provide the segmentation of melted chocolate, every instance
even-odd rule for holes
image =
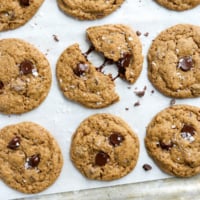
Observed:
[[[99,166],[103,166],[106,165],[106,164],[109,160],[109,155],[106,153],[102,151],[98,152],[95,158],[95,164]]]
[[[196,130],[190,125],[188,125],[184,124],[183,128],[181,129],[181,133],[185,133],[188,134],[188,133],[192,136],[195,134]]]
[[[171,142],[168,144],[165,143],[161,141],[160,140],[159,145],[163,150],[169,150],[173,147],[173,143]]]
[[[40,161],[40,155],[39,154],[36,154],[32,155],[32,156],[28,158],[28,163],[29,167],[33,168],[38,166],[38,165]]]
[[[21,141],[20,137],[16,136],[8,143],[7,147],[14,150],[18,148],[20,145],[20,141]]]
[[[186,56],[188,57],[183,57],[179,59],[179,61],[177,65],[177,68],[181,69],[183,71],[188,71],[192,68],[194,67],[194,63],[192,57],[190,56]]]
[[[0,81],[0,90],[3,89],[4,85],[2,81]]]
[[[78,76],[80,77],[81,76],[88,70],[88,65],[84,63],[81,62],[80,64],[79,62],[74,70],[74,73]]]
[[[84,53],[83,54],[87,59],[87,57],[91,52],[95,50],[95,47],[92,45],[91,45],[88,50]]]
[[[30,4],[30,0],[19,0],[21,6],[29,6]]]
[[[130,53],[124,53],[122,57],[116,62],[116,64],[118,68],[118,73],[122,75],[126,75],[125,74],[126,69],[125,68],[129,66],[130,62],[131,62],[132,56]]]
[[[112,133],[114,134],[110,135],[109,140],[110,144],[115,147],[120,145],[124,140],[124,138],[121,134],[117,133]]]
[[[24,75],[31,74],[34,67],[33,68],[33,63],[32,62],[28,60],[25,60],[21,63],[20,64],[19,69],[20,67],[20,72]]]

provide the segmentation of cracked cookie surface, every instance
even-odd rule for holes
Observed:
[[[88,37],[97,52],[99,52],[103,54],[105,58],[112,60],[118,68],[119,75],[126,80],[131,83],[135,82],[139,76],[142,70],[143,61],[142,50],[142,46],[140,41],[138,37],[134,31],[130,27],[120,24],[107,24],[109,25],[96,26],[88,28],[86,32],[87,32]]]
[[[151,82],[159,91],[167,96],[178,98],[196,97],[200,96],[200,67],[199,69],[200,61],[200,27],[192,25],[186,24],[179,24],[165,30],[158,35],[153,42],[149,50],[148,55],[148,77]]]
[[[43,2],[45,0],[2,0],[0,4],[0,31],[2,31],[14,29],[21,26],[31,19],[33,16],[37,11]]]
[[[31,122],[23,122],[18,124],[6,126],[0,130],[0,177],[6,184],[12,188],[24,193],[37,193],[45,189],[55,182],[59,175],[61,171],[63,163],[63,158],[59,147],[57,143],[51,134],[45,129],[39,125]]]
[[[72,16],[81,20],[94,20],[99,18],[103,18],[103,17],[108,15],[115,11],[118,7],[119,8],[124,1],[125,0],[57,0],[58,5],[61,10],[66,13]]]
[[[79,171],[85,176],[90,179],[101,180],[111,180],[118,179],[126,175],[131,172],[134,168],[137,162],[139,151],[139,143],[137,135],[133,132],[129,126],[120,118],[116,116],[109,114],[96,114],[89,117],[82,122],[81,123],[73,135],[70,152],[72,161]]]
[[[58,60],[56,68],[56,73],[59,84],[62,91],[65,96],[69,99],[78,102],[83,105],[90,108],[102,108],[114,103],[119,100],[119,98],[115,91],[115,85],[110,76],[102,73],[97,70],[87,59],[82,53],[80,49],[78,44],[74,44],[67,48],[61,55]]]
[[[200,108],[192,106],[186,105],[176,105],[171,107],[170,107],[163,110],[156,115],[148,125],[145,140],[146,147],[149,154],[154,160],[162,170],[169,174],[176,176],[183,177],[189,177],[200,173],[200,145],[199,147],[200,139]]]
[[[191,9],[195,7],[200,4],[200,0],[154,0],[157,2],[161,5],[169,9],[180,11]]]
[[[51,70],[48,61],[42,53],[38,51],[35,47],[28,43],[19,39],[2,39],[0,42],[0,99],[0,112],[8,114],[18,114],[26,112],[38,107],[41,103],[46,97],[49,91],[51,84]]]

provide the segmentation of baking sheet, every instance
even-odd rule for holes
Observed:
[[[55,0],[46,0],[33,19],[24,26],[15,30],[0,33],[0,39],[5,38],[21,38],[33,44],[46,55],[51,65],[53,78],[52,86],[49,94],[45,101],[36,109],[28,113],[20,115],[0,115],[0,127],[24,121],[32,121],[40,124],[50,131],[54,136],[61,147],[64,159],[64,165],[60,176],[54,184],[46,190],[36,195],[26,195],[9,188],[2,182],[0,181],[1,199],[10,199],[30,196],[34,196],[71,191],[133,183],[168,178],[169,176],[161,172],[148,156],[144,147],[145,128],[155,114],[170,104],[171,98],[165,97],[155,90],[147,78],[147,68],[146,55],[151,42],[159,32],[173,25],[180,23],[190,23],[200,25],[199,19],[200,15],[200,6],[194,9],[183,12],[178,12],[170,11],[161,7],[151,0],[127,0],[117,11],[101,20],[91,21],[79,21],[69,17],[62,13],[58,8]],[[88,49],[89,45],[85,35],[85,31],[88,27],[98,25],[108,24],[110,23],[122,23],[131,26],[135,31],[139,30],[142,34],[140,38],[143,45],[144,64],[142,73],[136,83],[131,85],[119,79],[115,80],[116,85],[116,89],[120,96],[120,101],[112,106],[102,109],[94,110],[85,108],[64,98],[58,87],[55,72],[55,67],[57,59],[65,48],[74,43],[79,43],[83,53]],[[95,113],[106,113],[118,115],[127,122],[139,136],[140,144],[140,153],[138,162],[136,168],[128,175],[118,180],[108,182],[88,180],[81,175],[72,164],[69,157],[69,151],[71,136],[81,121],[87,117]],[[176,104],[181,103],[185,103],[198,106],[198,98],[194,99],[190,99],[176,100]],[[98,67],[103,61],[101,58],[92,53],[89,57]],[[134,91],[141,91],[146,86],[147,88],[144,97],[140,98],[135,95]],[[152,171],[145,172],[142,167],[146,162],[152,166]],[[141,106],[134,107],[134,104],[139,101]],[[59,40],[57,43],[54,39],[53,35],[57,36]]]

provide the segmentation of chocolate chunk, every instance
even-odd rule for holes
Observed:
[[[169,150],[173,147],[173,143],[171,142],[168,144],[165,143],[161,141],[160,140],[159,145],[163,150]]]
[[[152,169],[151,165],[147,164],[144,164],[143,167],[144,170],[147,171],[151,170]]]
[[[86,72],[87,72],[88,69],[88,65],[84,63],[78,63],[75,69],[74,68],[74,73],[78,76],[80,77],[81,76]]]
[[[104,166],[109,160],[109,155],[108,154],[103,152],[104,151],[100,151],[100,153],[99,151],[95,158],[95,164],[99,166]]]
[[[116,66],[117,64],[119,74],[125,75],[125,70],[126,72],[125,68],[129,66],[130,62],[131,62],[132,56],[130,53],[124,53],[122,57],[116,62]]]
[[[25,60],[21,63],[20,64],[19,69],[20,67],[20,72],[24,75],[31,74],[34,67],[33,68],[33,63],[32,62],[28,60]]]
[[[124,138],[121,134],[117,133],[112,133],[114,134],[110,135],[109,140],[110,144],[115,147],[120,145],[124,140]]]
[[[8,143],[7,147],[14,150],[18,148],[20,145],[20,141],[21,141],[20,137],[16,136]]]
[[[135,94],[139,97],[143,97],[145,94],[145,92],[147,88],[146,85],[142,91],[134,91]]]
[[[53,33],[53,37],[54,41],[59,42],[58,36],[54,34]]]
[[[192,68],[194,67],[194,63],[192,57],[190,56],[186,56],[188,57],[184,57],[180,58],[179,62],[178,63],[177,68],[181,69],[183,71],[188,71]]]
[[[136,31],[137,36],[141,36],[142,33],[140,31]]]
[[[3,89],[4,85],[2,81],[0,81],[0,90]]]
[[[36,154],[32,155],[32,156],[28,158],[28,166],[32,168],[35,167],[37,167],[40,161],[40,154]]]
[[[181,132],[182,134],[180,135],[186,134],[190,134],[192,137],[195,133],[196,131],[191,125],[187,125],[185,123],[182,129],[181,128]]]
[[[30,0],[19,0],[21,6],[29,6],[30,4]]]
[[[134,103],[134,107],[140,106],[140,102],[138,101]]]

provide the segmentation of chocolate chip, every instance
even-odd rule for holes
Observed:
[[[124,137],[120,134],[118,133],[114,133],[110,135],[109,140],[110,144],[115,147],[120,145],[124,140]]]
[[[30,4],[30,0],[19,0],[21,6],[29,6]]]
[[[33,64],[32,62],[28,60],[23,60],[25,61],[21,62],[19,68],[20,68],[20,72],[25,75],[32,73],[32,71],[33,67],[34,69]]]
[[[190,125],[188,125],[184,124],[183,128],[181,129],[181,133],[183,133],[188,134],[189,133],[192,137],[195,133],[197,131]]]
[[[169,150],[173,147],[173,143],[171,142],[168,144],[165,143],[161,141],[160,140],[159,145],[163,150]]]
[[[183,71],[188,71],[192,68],[194,67],[194,63],[192,57],[190,56],[186,56],[188,57],[184,57],[180,58],[179,62],[178,63],[177,68],[181,69]]]
[[[3,89],[4,85],[2,81],[0,81],[0,90]]]
[[[79,62],[74,70],[74,73],[78,76],[80,77],[81,76],[88,70],[88,65],[84,63],[81,62],[80,64]]]
[[[151,165],[147,164],[144,164],[143,167],[144,170],[147,171],[151,170],[152,169]]]
[[[8,143],[7,147],[14,150],[18,148],[20,145],[20,141],[21,141],[20,137],[16,136]]]
[[[32,167],[37,167],[40,161],[40,154],[36,154],[32,155],[32,156],[28,158],[28,166],[34,168]]]
[[[109,160],[109,155],[106,153],[102,151],[98,152],[95,158],[95,164],[99,166],[104,166]]]
[[[126,72],[125,68],[129,66],[130,62],[131,62],[132,56],[130,53],[124,53],[122,57],[116,62],[116,64],[118,68],[119,73],[123,75],[125,75],[125,70]]]

